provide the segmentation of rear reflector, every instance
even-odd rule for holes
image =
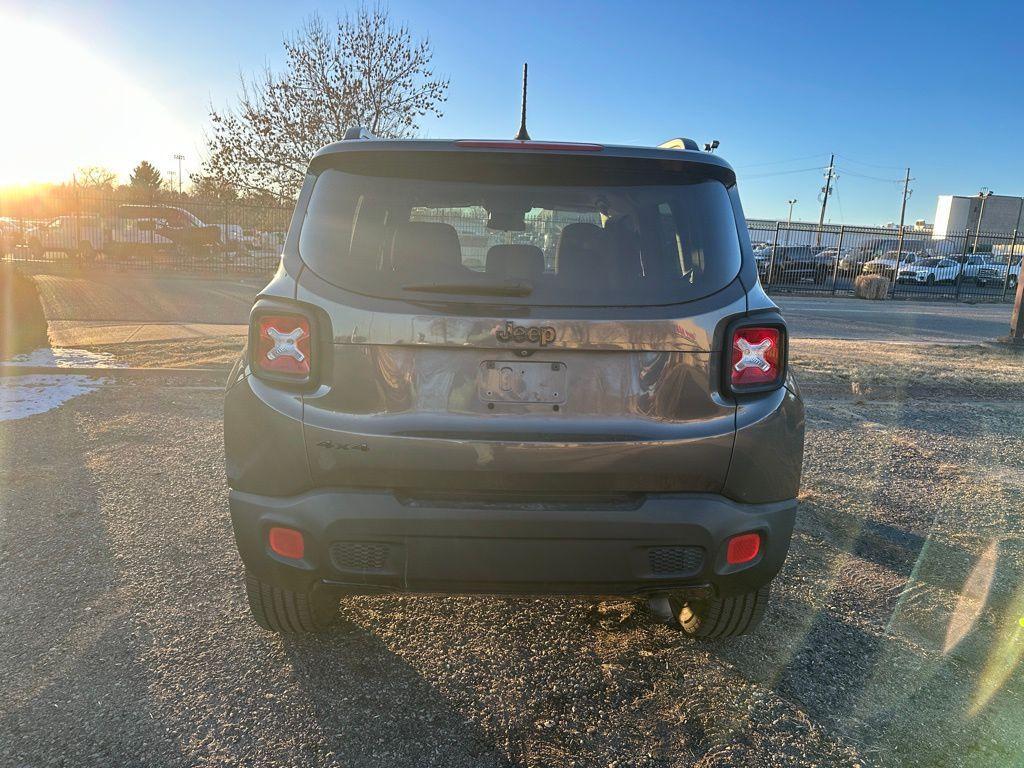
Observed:
[[[459,140],[454,142],[456,146],[466,148],[497,149],[516,149],[542,151],[585,151],[590,152],[603,151],[604,146],[599,144],[585,143],[559,142],[519,141],[471,140]]]
[[[302,533],[294,529],[282,527],[270,527],[268,535],[269,544],[272,551],[281,556],[292,559],[301,559],[304,554],[304,541]]]
[[[732,537],[728,542],[726,555],[727,563],[731,565],[742,564],[752,561],[759,554],[761,539],[760,534],[756,533],[747,533]]]
[[[747,389],[762,389],[776,385],[781,385],[783,376],[783,363],[782,352],[783,334],[779,327],[740,327],[733,332],[731,351],[730,382],[732,389],[739,391]]]
[[[254,358],[254,363],[259,370],[272,374],[277,377],[301,381],[309,378],[311,370],[311,341],[310,324],[307,318],[301,315],[268,314],[259,316],[256,322],[257,341]]]

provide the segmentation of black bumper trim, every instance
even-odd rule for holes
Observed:
[[[230,506],[237,544],[247,569],[265,581],[291,589],[305,589],[316,580],[344,586],[350,591],[409,591],[442,593],[635,595],[709,585],[719,594],[735,594],[757,588],[779,572],[787,551],[796,513],[796,500],[764,504],[741,504],[713,494],[649,494],[637,509],[449,508],[418,508],[402,504],[392,492],[326,488],[283,499],[230,491]],[[686,574],[656,573],[651,568],[650,550],[663,547],[700,547],[705,551],[699,570]],[[270,552],[265,535],[271,525],[283,525],[303,531],[307,550],[302,561],[288,561]],[[735,534],[759,531],[764,541],[757,559],[742,566],[729,566],[724,559],[725,541]],[[330,551],[340,543],[375,546],[373,560],[354,562],[344,571]]]

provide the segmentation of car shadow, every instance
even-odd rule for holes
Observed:
[[[0,422],[0,592],[3,596],[0,617],[0,763],[15,765],[151,765],[180,764],[181,756],[178,741],[154,713],[149,695],[153,675],[141,660],[153,643],[151,634],[136,622],[120,591],[121,575],[107,526],[97,484],[89,468],[88,441],[80,426],[78,414],[69,406],[27,419]],[[59,436],[59,450],[55,450],[51,436]]]
[[[350,765],[435,766],[468,765],[499,768],[517,766],[499,750],[492,735],[460,713],[456,706],[373,633],[343,618],[329,631],[317,636],[282,636],[282,644],[291,664],[291,675],[304,696],[323,738],[317,749],[319,754],[331,753],[330,764]]]

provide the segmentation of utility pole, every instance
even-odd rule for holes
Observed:
[[[816,245],[820,245],[828,199],[832,190],[832,184],[835,177],[834,168],[834,152],[830,158],[830,162],[826,174],[826,184],[822,189],[823,193],[822,204],[819,219],[819,226],[816,241]]]
[[[978,242],[978,238],[981,230],[986,200],[993,194],[992,191],[983,187],[979,194],[981,201],[979,217],[975,231],[975,237],[972,252],[977,254]]]
[[[891,287],[891,295],[895,294],[895,288],[898,277],[901,264],[902,251],[904,240],[904,232],[905,216],[907,201],[911,193],[909,186],[911,180],[910,169],[908,166],[906,173],[904,183],[898,234],[897,254],[895,266],[893,273],[893,279]]]
[[[172,157],[178,161],[178,192],[180,197],[182,191],[182,162],[184,159],[184,155],[180,153],[175,153]]]

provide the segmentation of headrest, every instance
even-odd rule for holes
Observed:
[[[526,244],[503,244],[490,247],[486,257],[486,273],[502,277],[509,277],[534,280],[540,278],[544,271],[544,256],[542,250],[537,246]]]
[[[461,249],[457,231],[452,225],[438,222],[409,222],[399,226],[395,232],[392,243],[392,267],[398,271],[421,271],[427,268],[441,266],[446,267],[461,266]]]
[[[564,227],[561,232],[556,252],[559,275],[569,275],[575,277],[584,277],[596,270],[605,270],[609,269],[610,245],[608,235],[603,229],[592,223],[573,223]]]

